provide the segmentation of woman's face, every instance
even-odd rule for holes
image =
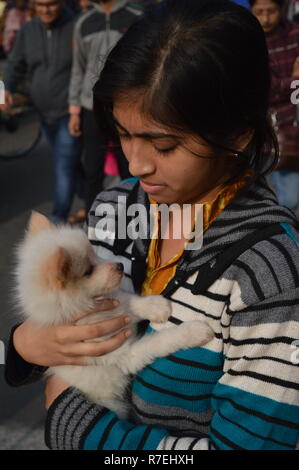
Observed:
[[[231,169],[234,157],[230,156],[226,158],[217,159],[201,158],[191,153],[209,157],[213,155],[211,147],[200,138],[189,134],[181,134],[156,124],[141,113],[139,103],[131,101],[119,100],[114,104],[113,113],[115,122],[119,135],[123,151],[129,163],[129,170],[132,176],[140,178],[140,183],[145,192],[158,203],[201,203],[214,199],[222,183],[231,176]]]

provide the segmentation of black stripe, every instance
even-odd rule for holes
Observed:
[[[156,373],[157,374],[170,380],[173,380],[178,382],[187,383],[193,383],[208,384],[215,385],[215,381],[212,382],[206,381],[195,380],[185,379],[169,376],[157,370],[153,367],[149,366],[147,366],[147,369],[149,369]]]
[[[239,423],[237,423],[223,415],[220,411],[219,409],[218,412],[219,416],[225,420],[238,427],[242,429],[249,434],[253,436],[263,440],[263,441],[267,441],[272,442],[276,444],[285,446],[292,449],[295,447],[290,445],[289,444],[272,439],[273,438],[263,436],[255,433],[246,428]]]
[[[268,345],[271,344],[279,343],[288,344],[292,344],[295,340],[296,339],[292,338],[281,336],[282,337],[266,338],[263,337],[259,338],[253,338],[246,340],[237,340],[231,337],[229,339],[225,339],[224,341],[225,343],[229,343],[235,346],[239,346],[247,344],[255,345],[260,344]]]
[[[63,422],[66,431],[63,436],[63,441],[62,448],[65,449],[65,441],[66,435],[68,428],[70,422],[74,415],[82,406],[82,405],[86,406],[86,402],[85,401],[81,401],[78,405],[73,411],[68,418],[68,419],[65,423],[65,419]],[[95,405],[90,405],[92,406],[89,406],[83,415],[83,416],[76,425],[74,429],[73,430],[70,441],[73,442],[73,437],[76,430],[80,422],[86,415],[94,406]]]
[[[172,445],[171,449],[169,450],[175,450],[176,445],[177,443],[180,439],[180,437],[176,438]]]
[[[82,434],[81,438],[80,436],[79,446],[79,450],[85,449],[84,448],[84,444],[86,439],[94,427],[109,411],[109,410],[104,408],[97,414],[96,415],[91,421]],[[80,424],[80,423],[81,422],[77,423]]]
[[[297,365],[285,360],[279,359],[275,357],[268,356],[254,357],[251,358],[246,356],[242,356],[244,357],[238,357],[232,358],[226,357],[225,360],[228,361],[247,360],[247,361],[264,360],[268,360],[284,364],[291,366],[297,367]]]
[[[80,401],[78,406],[77,406],[76,410],[85,403],[84,399],[79,395],[79,397],[76,393],[71,399],[71,400],[66,401],[64,398],[64,407],[61,413],[65,416],[66,411],[74,401],[81,398],[81,401]],[[59,438],[60,434],[61,420],[59,420],[56,427],[56,448],[59,449]],[[67,430],[67,429],[64,425],[62,428],[63,435],[62,439],[63,445],[65,441],[65,437]],[[72,411],[71,416],[74,415]]]
[[[180,320],[176,318],[171,315],[168,319],[168,321],[176,325],[181,325],[183,322]]]
[[[213,398],[217,400],[227,401],[228,402],[236,409],[246,413],[250,415],[255,416],[268,422],[284,426],[293,429],[299,429],[299,424],[294,423],[270,416],[260,412],[250,409],[238,404],[232,400],[232,399],[213,394],[212,397]]]
[[[296,267],[288,250],[279,242],[276,240],[272,239],[267,241],[277,248],[285,259],[289,267],[290,271],[292,275],[292,279],[294,280],[295,287],[299,287],[299,278],[298,271]]]
[[[184,359],[171,355],[169,355],[166,359],[166,360],[174,362],[178,364],[185,365],[191,367],[201,368],[203,369],[217,371],[223,371],[223,367],[222,365],[216,366],[214,366],[202,363]]]
[[[137,450],[143,450],[143,447],[146,442],[147,439],[153,428],[152,426],[148,426],[143,435],[136,449]]]
[[[57,424],[55,430],[52,430],[53,426],[53,421],[52,421],[55,416],[57,410],[57,406],[51,407],[50,406],[48,413],[47,413],[45,429],[45,441],[47,446],[51,449],[53,449],[53,446],[51,444],[51,435],[54,434],[55,436],[55,441],[56,449],[58,449],[58,439]],[[57,403],[60,403],[64,401],[68,396],[68,395],[72,395],[74,392],[74,388],[72,387],[68,387],[57,399]],[[73,401],[74,397],[70,400]],[[57,418],[56,421],[57,423]]]
[[[161,421],[186,421],[188,424],[193,423],[197,426],[207,427],[210,425],[211,419],[207,421],[203,421],[201,422],[194,419],[189,416],[191,415],[185,416],[181,416],[175,415],[171,416],[169,415],[165,415],[150,413],[145,412],[144,409],[139,409],[135,403],[133,402],[131,405],[135,412],[138,416],[142,416],[144,418]],[[165,411],[164,409],[163,412]],[[209,411],[208,409],[207,412]]]
[[[251,281],[252,286],[256,294],[260,301],[264,300],[265,298],[264,294],[260,287],[260,285],[256,278],[254,271],[246,264],[245,263],[238,260],[237,260],[233,262],[231,266],[235,266],[243,270],[247,275]]]
[[[270,271],[272,275],[278,289],[279,293],[282,293],[282,290],[280,286],[278,278],[272,266],[266,257],[260,252],[254,248],[252,248],[252,251],[262,258],[265,263]]]
[[[254,304],[247,307],[241,310],[237,311],[230,310],[229,305],[226,313],[232,316],[236,315],[237,314],[241,314],[253,312],[261,312],[267,310],[271,310],[274,308],[292,306],[299,305],[299,298],[294,298],[296,299],[286,299],[284,300],[267,303],[263,302],[263,304]],[[285,292],[286,296],[289,292]]]
[[[134,429],[135,429],[135,425],[131,425],[133,426],[125,432],[127,433],[125,433],[118,448],[118,450],[122,450],[121,449],[129,433]]]
[[[211,432],[220,440],[226,445],[232,449],[239,450],[247,450],[235,444],[220,433],[211,426],[210,429]]]
[[[194,438],[194,440],[189,444],[191,445],[189,445],[187,450],[189,451],[193,450],[194,446],[200,441],[200,439]]]
[[[299,390],[299,383],[297,383],[277,378],[277,377],[268,376],[263,374],[258,373],[249,371],[238,372],[231,369],[227,371],[227,373],[232,376],[247,376],[266,383],[273,384],[286,388],[297,390]]]
[[[205,243],[206,249],[200,253],[195,256],[190,258],[190,262],[193,264],[197,261],[202,259],[203,255],[205,257],[215,255],[215,246],[221,245],[222,251],[229,247],[234,243],[242,241],[242,236],[240,239],[240,234],[244,232],[244,236],[248,235],[252,231],[260,229],[265,229],[265,224],[264,220],[259,223],[255,222],[247,224],[243,226],[239,226],[236,221],[233,221],[225,219],[224,223],[219,222],[216,224],[217,218],[214,224],[214,231],[215,235],[211,236],[207,231],[206,234]],[[223,229],[229,227],[232,222],[236,224],[229,232],[230,238],[236,235],[236,239],[231,242],[227,242],[227,233],[223,233]],[[281,213],[276,211],[272,215],[280,215]],[[218,223],[221,230],[218,230],[218,233],[215,233],[218,227]],[[271,237],[266,240],[269,241]],[[258,243],[263,240],[260,240]],[[223,228],[221,226],[223,224]]]
[[[118,422],[118,418],[116,417],[112,419],[106,428],[102,437],[98,445],[97,449],[99,450],[103,450],[103,447],[114,425]]]
[[[214,319],[219,320],[219,316],[220,315],[216,316],[209,314],[202,310],[184,302],[179,300],[172,297],[168,297],[171,301],[175,303],[185,307],[188,309],[204,315],[207,317]]]
[[[181,398],[188,401],[202,400],[206,399],[211,398],[211,394],[203,395],[196,395],[192,396],[181,394],[158,387],[145,381],[138,376],[136,376],[135,379],[147,388],[163,394],[168,395],[179,398]]]
[[[112,255],[114,255],[113,249],[113,245],[110,245],[102,240],[94,241],[96,240],[90,239],[90,243],[95,246],[101,246],[111,252]],[[119,257],[123,257],[130,260],[131,262],[131,257],[133,256],[125,251],[121,252],[123,253],[116,255]]]

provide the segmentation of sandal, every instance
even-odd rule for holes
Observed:
[[[71,216],[67,219],[68,223],[73,225],[74,224],[79,224],[85,221],[86,219],[87,213],[85,209],[83,208],[82,208],[78,210],[75,215]]]

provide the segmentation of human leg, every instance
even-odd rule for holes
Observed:
[[[53,211],[52,218],[54,222],[65,221],[68,215],[76,189],[79,176],[80,158],[82,147],[82,138],[71,136],[68,130],[68,118],[63,118],[57,122],[53,148],[54,154],[54,168],[55,174],[54,197]]]

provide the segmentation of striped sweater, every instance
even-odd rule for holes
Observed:
[[[51,449],[158,450],[240,449],[257,450],[270,450],[295,449],[299,434],[299,384],[298,357],[292,343],[299,338],[299,254],[298,233],[293,227],[298,221],[289,209],[279,206],[275,196],[264,178],[260,178],[242,194],[237,195],[219,215],[204,234],[203,245],[199,251],[186,251],[178,263],[176,274],[162,293],[173,302],[173,314],[167,323],[159,328],[174,327],[182,322],[197,319],[204,321],[214,330],[215,338],[204,347],[182,350],[165,358],[160,358],[138,373],[133,379],[128,395],[131,405],[129,420],[120,420],[112,411],[89,402],[77,389],[68,388],[53,403],[49,409],[46,422],[46,443]],[[141,203],[149,210],[149,201],[136,180],[130,179],[98,195],[89,215],[88,237],[101,258],[121,261],[126,269],[122,285],[126,290],[139,292],[144,278],[149,238],[119,239],[112,233],[105,239],[97,239],[97,225],[100,220],[97,210],[99,204],[107,202],[115,205],[119,223],[121,206],[116,204],[118,196],[122,195],[127,206],[135,202]],[[258,242],[241,254],[210,287],[202,292],[196,290],[201,280],[196,277],[204,263],[215,264],[225,249],[249,234],[273,222],[283,223],[287,231]],[[149,324],[146,333],[150,334],[154,326]]]

